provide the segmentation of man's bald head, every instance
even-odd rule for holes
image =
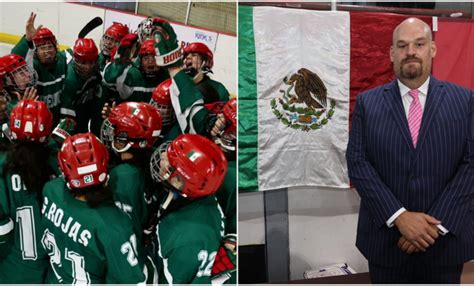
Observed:
[[[430,26],[425,22],[417,18],[408,18],[403,21],[394,29],[392,39],[392,44],[395,45],[398,40],[400,32],[406,29],[413,29],[422,30],[425,34],[426,32],[426,36],[431,42],[432,40],[432,32]]]
[[[432,60],[436,54],[436,46],[432,38],[430,26],[426,23],[416,18],[408,18],[399,24],[395,29],[393,33],[393,43],[390,49],[390,58],[393,63],[394,71],[398,79],[411,88],[417,88],[423,84],[430,75],[432,64]]]

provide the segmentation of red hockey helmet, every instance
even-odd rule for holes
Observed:
[[[172,81],[171,79],[167,79],[159,84],[153,91],[152,94],[152,99],[154,103],[165,105],[171,105],[170,90],[170,86],[172,85]]]
[[[92,186],[104,184],[107,180],[108,176],[107,167],[108,167],[109,155],[107,149],[99,139],[91,133],[85,133],[81,134],[77,134],[66,138],[58,154],[58,163],[60,168],[64,175],[68,188],[73,189],[79,189]]]
[[[13,72],[16,69],[20,67],[25,66],[27,65],[23,57],[20,56],[15,54],[9,54],[0,58],[0,76],[4,76],[9,73]]]
[[[25,141],[44,142],[50,134],[52,130],[53,117],[47,106],[47,104],[41,101],[29,100],[22,100],[12,109],[10,116],[10,127],[12,139],[16,140]]]
[[[130,33],[129,27],[118,22],[113,22],[113,24],[108,28],[107,29],[104,34],[105,35],[112,38],[114,40],[118,42],[126,35]]]
[[[147,40],[142,43],[142,44],[139,51],[139,56],[142,57],[149,55],[156,56],[156,53],[154,45],[154,40]]]
[[[107,55],[111,54],[114,48],[119,46],[121,39],[125,36],[130,33],[128,26],[122,24],[117,22],[114,22],[105,32],[101,39],[100,46],[102,53],[106,54]]]
[[[152,97],[150,101],[150,104],[157,108],[161,114],[163,125],[167,126],[174,122],[175,116],[171,100],[170,93],[170,87],[172,84],[172,79],[167,79],[161,83],[154,89],[152,93]]]
[[[33,38],[33,44],[34,42],[35,46],[39,46],[48,43],[52,43],[56,48],[57,44],[57,41],[55,36],[52,32],[52,31],[47,28],[43,27],[39,29],[38,29],[34,37]]]
[[[161,133],[162,125],[162,121],[161,116],[158,110],[150,104],[141,102],[125,102],[120,104],[112,110],[107,120],[111,125],[104,124],[103,127],[102,133],[107,135],[103,138],[112,138],[109,136],[113,133],[113,139],[121,141],[125,143],[125,147],[119,149],[112,143],[111,145],[114,150],[118,152],[124,152],[131,148],[151,148],[158,138]],[[107,128],[113,128],[113,131],[107,130]]]
[[[76,40],[73,50],[74,56],[74,60],[76,61],[89,62],[93,62],[97,61],[98,57],[98,50],[93,39],[89,38],[80,38]]]
[[[150,79],[154,79],[158,76],[159,68],[157,64],[155,59],[156,53],[154,46],[154,40],[145,40],[142,44],[139,50],[140,64],[140,69],[145,77]]]
[[[201,55],[206,62],[205,65],[208,69],[212,69],[213,65],[213,54],[211,50],[205,44],[198,42],[194,42],[185,47],[184,46],[183,53],[185,59],[188,54],[195,53]]]
[[[153,153],[150,164],[151,174],[154,180],[159,182],[166,181],[172,185],[183,197],[190,199],[196,199],[214,194],[221,186],[227,171],[227,161],[220,147],[208,139],[202,136],[194,134],[182,134],[170,143],[164,144]],[[160,170],[160,161],[165,158],[161,156],[166,156],[169,166],[166,166],[166,171]]]
[[[83,79],[87,79],[95,73],[98,69],[98,50],[93,40],[89,38],[80,38],[76,40],[73,50],[74,64],[75,72]]]
[[[13,92],[15,91],[21,94],[24,92],[27,87],[31,87],[36,86],[37,76],[36,72],[29,67],[25,61],[23,57],[15,54],[10,54],[0,58],[0,78],[4,81],[3,83],[4,89],[9,92]]]

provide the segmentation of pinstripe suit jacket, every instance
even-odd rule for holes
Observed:
[[[397,80],[363,93],[357,97],[346,156],[350,178],[361,198],[356,244],[359,249],[370,262],[388,266],[400,265],[413,257],[423,257],[434,263],[441,265],[449,265],[460,264],[474,258],[474,136],[474,105],[473,92],[450,83],[437,80],[431,76],[417,147],[413,146]],[[442,225],[450,231],[447,235],[439,237],[434,245],[424,253],[408,255],[398,249],[397,242],[401,235],[396,227],[388,228],[386,222],[401,206],[410,211],[424,212],[442,221]]]

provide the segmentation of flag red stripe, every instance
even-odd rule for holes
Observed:
[[[392,43],[392,33],[395,27],[403,20],[412,16],[387,13],[357,12],[351,12],[350,16],[351,28],[351,54],[350,63],[351,67],[350,76],[350,123],[351,121],[356,98],[358,94],[380,85],[385,84],[394,79],[394,75],[392,66],[389,55],[390,47]],[[419,17],[431,26],[432,22],[431,17]]]
[[[435,40],[437,47],[437,54],[433,63],[433,75],[439,79],[448,81],[472,89],[474,88],[474,22],[446,20],[440,19],[438,22],[438,30],[435,34]]]

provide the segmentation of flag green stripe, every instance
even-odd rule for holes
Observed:
[[[253,7],[245,6],[239,6],[239,31],[238,35],[239,57],[239,70],[238,105],[239,130],[238,135],[239,145],[238,149],[239,159],[239,191],[249,192],[250,191],[258,191],[257,158],[257,150],[258,130],[257,121],[258,117],[257,110],[257,95],[255,50],[253,26]]]

